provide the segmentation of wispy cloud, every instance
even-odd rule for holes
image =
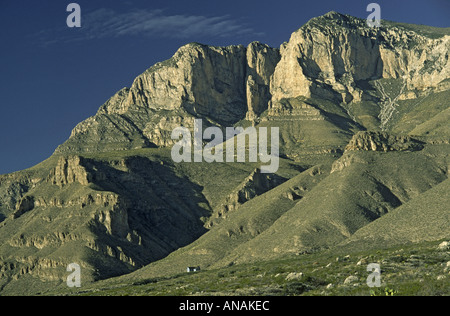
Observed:
[[[126,12],[117,12],[111,9],[102,8],[82,15],[82,27],[68,36],[66,32],[61,32],[54,30],[46,30],[40,33],[41,36],[46,37],[46,42],[91,40],[105,38],[116,38],[124,36],[131,36],[167,38],[192,39],[208,37],[221,37],[223,38],[258,34],[253,29],[227,15],[210,17],[199,15],[190,15],[186,14],[172,15],[165,14],[164,10],[133,10]]]

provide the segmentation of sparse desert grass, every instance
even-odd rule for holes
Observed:
[[[70,295],[117,296],[199,296],[299,296],[445,296],[450,295],[450,268],[446,267],[450,259],[450,251],[438,249],[439,242],[429,242],[386,249],[345,254],[332,251],[323,251],[311,254],[292,256],[270,261],[236,265],[219,269],[206,270],[195,273],[183,273],[161,278],[154,278],[128,284],[102,284],[102,288],[96,288],[95,284],[91,287],[80,292],[74,292]],[[381,288],[369,288],[366,281],[370,273],[367,270],[367,265],[373,262],[381,265]],[[356,276],[355,281],[347,284],[346,279],[351,275]]]

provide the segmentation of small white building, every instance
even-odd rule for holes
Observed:
[[[187,267],[187,272],[189,273],[193,272],[197,272],[201,270],[199,266],[197,267]]]

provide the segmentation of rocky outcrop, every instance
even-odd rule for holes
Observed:
[[[246,48],[241,45],[224,47],[216,47],[192,43],[181,47],[171,59],[155,65],[136,78],[130,89],[123,89],[102,107],[102,113],[109,113],[124,114],[131,108],[138,107],[149,108],[157,110],[177,110],[183,107],[187,112],[200,116],[205,116],[217,122],[228,124],[235,122],[243,118],[248,110],[253,114],[259,114],[267,108],[267,104],[270,99],[269,88],[270,78],[280,57],[278,50],[257,42],[253,42]]]
[[[275,49],[257,42],[253,42],[248,46],[247,50],[246,93],[248,110],[246,116],[247,120],[253,120],[261,115],[264,111],[268,109],[268,105],[271,99],[270,86],[270,80],[281,57],[278,49]]]
[[[35,205],[35,200],[33,196],[24,196],[18,203],[15,211],[12,215],[12,218],[15,219],[19,217],[25,213],[33,209]]]
[[[194,118],[203,118],[212,125],[228,127],[245,118],[254,119],[267,109],[271,97],[269,89],[270,79],[280,58],[279,50],[254,41],[247,47],[241,46],[215,47],[194,43],[188,44],[180,48],[171,59],[155,65],[136,78],[131,87],[122,89],[102,106],[96,115],[75,126],[68,141],[57,149],[56,153],[71,153],[120,150],[149,147],[153,145],[162,146],[170,146],[174,143],[170,136],[173,129],[179,126],[192,127]]]
[[[283,117],[283,120],[310,121],[325,120],[325,116],[321,112],[319,109],[309,104],[298,98],[292,99],[285,99],[279,102],[272,104],[268,112],[268,115],[262,120],[277,120],[281,117]]]
[[[0,212],[0,223],[5,218],[12,214],[17,210],[17,206],[20,202],[23,196],[34,186],[33,181],[40,181],[37,179],[34,180],[27,176],[23,176],[19,174],[12,174],[8,175],[4,175],[0,176],[0,206],[2,209],[3,216]]]
[[[73,183],[79,183],[82,185],[88,185],[92,180],[92,175],[87,172],[86,168],[82,165],[83,161],[83,158],[76,156],[72,156],[68,157],[60,157],[56,166],[50,173],[48,178],[48,182],[57,185],[61,187]]]
[[[408,136],[399,136],[391,135],[387,133],[379,132],[360,132],[355,135],[347,146],[345,150],[350,151],[379,151],[383,152],[394,151],[412,151],[421,150],[423,147],[423,143],[420,141]]]
[[[168,147],[173,145],[179,140],[173,140],[171,137],[172,131],[176,128],[182,126],[193,130],[195,117],[190,115],[187,113],[181,114],[181,113],[170,115],[163,116],[163,114],[155,113],[150,124],[149,122],[145,127],[143,134],[150,139],[151,139],[154,144],[160,147]]]
[[[6,262],[2,262],[0,259],[0,278],[4,280],[19,280],[20,278],[32,276],[40,279],[44,279],[48,281],[53,281],[60,282],[64,280],[67,263],[63,260],[58,260],[46,258],[22,257]],[[22,294],[24,295],[32,289],[22,289]]]
[[[241,46],[215,47],[192,43],[181,47],[169,61],[157,64],[135,79],[127,99],[128,106],[147,107],[155,109],[175,110],[182,107],[192,114],[208,117],[215,121],[228,123],[233,122],[245,115],[245,93],[243,83],[245,75],[245,60],[246,48]]]
[[[383,153],[399,151],[403,152],[406,151],[418,151],[423,149],[424,143],[409,136],[399,136],[393,135],[383,132],[372,132],[365,131],[356,133],[346,147],[343,155],[333,163],[331,173],[344,170],[346,168],[354,164],[370,165],[370,159],[364,156],[358,155],[357,152],[383,152]]]
[[[371,162],[366,159],[358,155],[354,152],[348,151],[343,154],[339,159],[332,163],[331,174],[341,171],[350,166],[355,165],[353,164],[367,165]]]
[[[94,216],[94,221],[99,224],[105,227],[107,234],[120,238],[126,238],[130,231],[128,220],[128,205],[126,202],[118,200],[116,203],[106,209],[96,212]]]
[[[11,247],[18,248],[30,248],[43,249],[46,247],[59,247],[66,243],[77,241],[81,241],[86,237],[81,235],[67,233],[63,232],[52,232],[44,235],[36,236],[29,234],[21,234],[10,239],[8,243]]]
[[[118,195],[113,193],[107,192],[99,192],[97,193],[90,193],[73,198],[65,200],[54,196],[50,198],[43,196],[41,196],[34,198],[34,206],[37,207],[47,208],[48,207],[56,207],[60,208],[67,207],[71,207],[84,208],[93,205],[97,206],[108,207],[113,206],[119,203],[119,199]]]
[[[246,179],[227,196],[220,206],[216,208],[212,217],[213,219],[205,226],[209,228],[214,225],[217,218],[226,218],[228,213],[238,210],[241,205],[254,198],[270,190],[286,181],[287,180],[275,174],[262,174],[259,169],[255,169]]]
[[[383,21],[381,28],[369,28],[364,20],[333,12],[313,19],[291,35],[290,41],[281,46],[281,62],[277,65],[271,84],[272,101],[276,102],[285,98],[294,98],[300,96],[325,98],[345,103],[361,101],[363,90],[357,82],[385,78],[404,79],[408,86],[402,98],[416,97],[406,92],[413,90],[424,91],[428,89],[442,90],[449,88],[445,81],[449,75],[450,63],[447,52],[450,46],[450,36],[446,35],[438,38],[431,38],[409,30],[399,25]]]
[[[355,134],[346,147],[343,155],[333,163],[331,173],[341,171],[350,166],[355,164],[370,165],[370,159],[363,155],[359,155],[358,152],[380,152],[385,153],[398,151],[402,152],[407,151],[418,151],[423,149],[425,143],[409,136],[403,136],[393,135],[383,132],[377,132],[363,131]]]

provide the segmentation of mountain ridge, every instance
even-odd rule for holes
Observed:
[[[180,48],[172,58],[151,67],[136,78],[130,87],[120,90],[100,107],[96,114],[77,125],[66,142],[58,147],[50,158],[32,168],[0,177],[0,294],[32,294],[67,288],[64,280],[68,263],[79,262],[83,271],[83,282],[90,283],[118,276],[123,280],[136,280],[182,272],[188,265],[214,268],[330,249],[349,243],[357,249],[369,234],[379,238],[379,227],[396,224],[411,230],[411,224],[400,215],[421,204],[417,217],[425,218],[428,211],[438,221],[446,218],[445,198],[425,206],[420,200],[444,192],[448,180],[450,134],[445,124],[449,106],[450,86],[449,62],[450,30],[386,22],[379,28],[369,28],[363,20],[332,11],[307,23],[292,34],[289,41],[276,48],[257,42],[220,48],[192,42]],[[260,163],[173,163],[170,153],[172,129],[182,126],[193,129],[195,119],[202,119],[204,128],[215,126],[223,130],[231,126],[277,127],[280,131],[280,168],[276,174],[268,176],[259,173]],[[402,242],[427,240],[427,228],[433,239],[450,238],[446,225],[428,225],[424,219],[424,229],[411,240],[403,236]],[[386,244],[397,244],[391,238]]]

